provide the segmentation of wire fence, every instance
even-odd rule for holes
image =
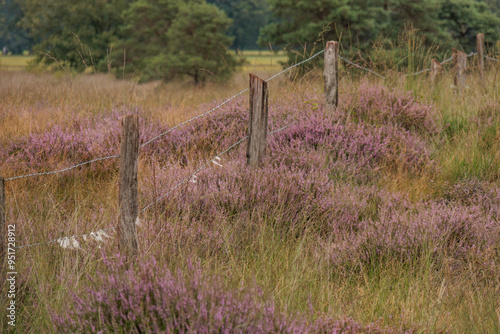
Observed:
[[[78,248],[79,244],[76,238],[81,236],[84,240],[88,237],[95,240],[100,241],[105,240],[101,237],[109,237],[106,232],[114,229],[114,227],[113,227],[81,235],[75,235],[68,237],[63,237],[44,242],[35,243],[16,247],[17,248],[26,248],[46,244],[59,243],[62,248]],[[198,173],[211,163],[218,164],[217,159],[231,150],[247,139],[248,135],[235,143],[202,165],[192,173],[177,184],[167,192],[159,197],[153,202],[145,206],[139,213],[142,213],[184,184],[195,178]],[[139,146],[140,150],[154,141],[166,135],[172,131],[182,126],[214,112],[231,101],[249,90],[248,88],[234,95],[215,107],[206,112],[191,118],[155,136]],[[8,181],[25,178],[55,174],[65,172],[92,163],[120,157],[120,154],[97,158],[90,160],[62,169],[46,172],[34,173],[6,178],[5,181]],[[306,59],[285,69],[264,81],[268,82],[296,67],[310,61],[325,52],[325,48]],[[368,68],[355,63],[339,55],[340,59],[349,64],[386,80],[386,77]],[[406,74],[404,76],[415,76],[430,71],[430,67],[414,73]],[[269,133],[271,135],[285,129],[294,123],[292,123],[284,127]],[[453,60],[453,56],[440,62],[441,65]],[[498,59],[484,55],[487,60],[498,61]],[[477,56],[477,52],[470,52],[467,57]]]
[[[58,170],[47,172],[36,173],[6,178],[5,181],[15,180],[18,179],[31,177],[38,176],[54,174],[60,173],[74,169],[78,167],[86,165],[95,162],[100,161],[117,158],[121,156],[119,155],[111,155],[113,156],[108,156],[94,159],[66,168]]]
[[[249,90],[248,88],[237,93],[220,104],[219,105],[204,113],[191,118],[161,133],[142,144],[138,147],[141,149],[156,140],[166,135],[176,129],[182,126],[205,116],[214,112],[231,101]],[[63,169],[45,172],[35,173],[11,177],[4,180],[9,181],[18,179],[62,173],[91,163],[105,160],[118,158],[121,156],[118,154],[94,159],[77,164]],[[324,49],[303,61],[299,63],[293,65],[287,68],[267,79],[266,83],[285,73],[294,68],[311,60],[324,52]]]
[[[74,235],[56,238],[49,241],[33,243],[31,244],[18,246],[14,247],[17,249],[34,247],[34,246],[58,243],[60,247],[70,249],[80,249],[80,243],[77,238],[81,238],[85,241],[92,240],[99,242],[104,242],[108,238],[113,238],[105,232],[112,231],[116,231],[115,227],[110,227],[105,229],[101,229],[96,231],[84,234],[76,234]],[[188,176],[179,182],[167,192],[159,197],[139,211],[139,215],[155,204],[159,202],[198,174],[202,170],[212,163],[215,163],[221,166],[217,161],[222,156],[246,140],[249,136],[245,136],[205,163]],[[286,129],[295,123],[293,122],[276,130],[270,132],[269,135],[272,135]],[[139,216],[135,224],[140,226]]]

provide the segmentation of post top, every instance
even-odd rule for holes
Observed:
[[[337,41],[336,41],[327,41],[326,48],[333,47],[339,44],[338,43]]]

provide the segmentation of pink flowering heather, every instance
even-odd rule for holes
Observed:
[[[423,133],[434,133],[438,130],[434,119],[436,111],[432,105],[428,105],[418,102],[411,92],[393,91],[384,86],[373,85],[363,81],[359,86],[356,92],[347,95],[341,104],[341,108],[348,118],[356,122],[361,121],[366,121],[373,124],[395,124],[407,130],[416,131]]]
[[[187,272],[172,273],[166,269],[158,269],[154,259],[139,266],[137,270],[127,269],[121,257],[115,262],[106,260],[106,274],[100,274],[100,278],[92,280],[92,288],[87,288],[84,296],[73,295],[73,307],[63,315],[53,314],[54,330],[59,333],[117,332],[122,333],[345,333],[403,333],[397,330],[380,328],[377,324],[362,325],[350,319],[337,320],[320,316],[315,322],[300,315],[290,317],[278,311],[272,301],[265,300],[259,288],[255,287],[249,290],[229,291],[220,284],[220,280],[202,277],[200,268],[196,267]]]

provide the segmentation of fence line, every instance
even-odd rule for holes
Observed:
[[[5,181],[9,181],[24,178],[48,175],[60,173],[68,171],[94,162],[118,158],[121,156],[118,154],[94,159],[77,164],[63,169],[46,172],[35,173],[5,178]],[[152,138],[146,142],[140,145],[140,149],[144,147],[172,131],[186,124],[211,113],[215,111],[237,97],[250,90],[248,89],[243,90],[229,98],[219,105],[204,113],[196,116],[183,122]],[[266,82],[270,81],[286,72],[311,60],[321,54],[325,52],[325,48],[312,56],[300,62],[289,67],[267,79]],[[356,67],[371,73],[381,78],[386,79],[386,77],[374,71],[353,62],[341,56],[338,56],[344,61]],[[406,77],[418,75],[430,71],[430,67],[417,72],[403,75]],[[450,61],[454,58],[451,57],[439,63],[442,65]],[[487,60],[498,61],[498,59],[484,55]],[[472,52],[467,55],[469,57],[477,55],[477,52]]]
[[[110,227],[105,229],[102,229],[84,234],[77,234],[69,236],[56,238],[49,241],[33,243],[31,244],[18,246],[14,247],[17,249],[34,247],[34,246],[58,243],[63,248],[79,248],[79,244],[76,238],[83,238],[85,242],[87,238],[89,238],[102,243],[105,239],[101,237],[113,238],[104,232],[112,231],[116,231],[116,227]],[[191,174],[176,185],[166,193],[153,202],[143,208],[139,213],[142,213],[159,201],[167,196],[180,186],[187,182],[208,165],[212,162],[238,145],[249,138],[245,136],[225,150],[220,153],[197,169],[194,173]],[[287,128],[296,122],[292,122],[292,123],[270,132],[269,135],[277,133]],[[135,225],[140,225],[138,218]],[[220,164],[216,161],[219,166]]]
[[[167,196],[179,187],[190,180],[195,176],[203,169],[212,162],[235,147],[244,141],[249,138],[249,136],[245,136],[225,150],[218,154],[212,159],[209,160],[201,166],[194,172],[192,173],[177,184],[166,193],[158,198],[157,200],[152,202],[146,206],[142,209],[138,212],[141,213],[145,211],[159,201]],[[273,131],[268,134],[271,135],[281,131],[295,123],[293,122],[279,129]]]
[[[413,73],[403,75],[405,76],[405,77],[418,75],[432,70],[430,68],[426,68],[426,69]],[[452,58],[454,57],[449,57],[451,58],[446,59],[443,61],[438,64],[440,64],[442,65],[454,59]]]
[[[339,56],[341,59],[350,64],[354,66],[369,72],[381,78],[385,79],[385,77],[367,68],[357,64],[341,56]]]
[[[184,179],[163,195],[142,209],[139,214],[143,212],[167,196],[182,185],[191,180],[203,169],[211,162],[221,166],[216,160],[220,160],[220,156],[226,153],[250,137],[246,136],[229,147],[201,166],[194,172]],[[156,136],[139,146],[139,149],[149,144],[155,140],[167,134],[177,128],[190,122],[202,117],[215,111],[237,97],[249,90],[247,88],[228,99],[219,105],[204,113],[196,116],[179,124]],[[47,172],[36,173],[12,177],[4,179],[6,181],[29,177],[47,175],[59,173],[71,170],[78,167],[95,162],[110,159],[119,158],[120,154],[93,159],[64,169]],[[19,246],[14,248],[25,248],[49,243],[59,242],[61,246],[65,248],[78,247],[78,243],[75,238],[79,235],[73,235],[75,236],[58,238],[47,242],[36,243],[24,246]],[[315,58],[326,51],[323,49],[310,57],[285,69],[264,81],[268,82],[288,71]],[[339,55],[339,58],[352,65],[375,75],[381,78],[386,79],[382,75],[349,60]],[[430,71],[432,69],[428,68],[417,72],[404,75],[411,76],[416,75]],[[104,233],[111,229],[116,230],[112,227],[107,229],[96,231],[89,234],[94,237],[96,233]],[[279,129],[268,133],[271,135],[287,128],[294,123],[292,123]],[[453,56],[439,63],[442,65],[454,59]],[[470,57],[477,55],[479,52],[472,52],[465,56]],[[497,61],[499,60],[485,55],[484,57],[490,60]],[[87,234],[82,235],[85,241]]]
[[[248,88],[234,95],[219,105],[208,111],[202,114],[196,116],[177,125],[158,135],[148,141],[140,146],[139,148],[142,148],[157,139],[165,135],[179,127],[190,122],[209,114],[215,111],[235,98],[248,91],[249,90]]]
[[[139,146],[140,149],[146,146],[152,142],[158,139],[172,131],[186,124],[211,113],[217,110],[232,100],[241,95],[250,89],[247,88],[234,95],[219,105],[204,113],[196,116],[179,124],[156,136],[144,143]],[[98,158],[83,162],[63,169],[46,172],[35,173],[5,178],[5,181],[9,181],[24,178],[47,175],[60,173],[67,171],[95,162],[110,159],[120,158],[120,154]],[[309,58],[297,64],[291,66],[267,79],[266,82],[268,82],[281,75],[291,69],[302,64],[311,60],[319,55],[324,52],[324,49]]]
[[[341,59],[350,64],[356,67],[371,73],[381,78],[386,79],[386,77],[374,71],[355,63],[341,56],[339,56]],[[418,75],[432,70],[430,68],[426,68],[417,72],[403,75],[405,76],[405,77]],[[441,62],[439,63],[442,65],[452,60],[453,60],[453,56],[449,58],[448,58]],[[467,57],[471,57],[476,55],[479,53],[472,51],[467,56]],[[485,55],[485,58],[490,59],[488,60],[499,61],[495,58],[493,58]]]
[[[93,162],[117,158],[121,156],[119,155],[112,155],[114,156],[109,156],[95,159],[84,162],[64,169],[47,172],[36,173],[18,176],[7,178],[4,180],[6,181],[24,178],[37,176],[54,174],[64,172]]]
[[[264,81],[268,82],[279,76],[284,73],[291,69],[296,67],[309,61],[321,54],[325,52],[325,49],[323,49],[312,56],[298,63],[293,65],[278,73],[274,75],[266,80]]]

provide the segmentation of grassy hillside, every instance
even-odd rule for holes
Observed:
[[[263,168],[251,170],[245,166],[245,142],[220,157],[222,166],[211,164],[199,173],[196,183],[187,182],[164,198],[160,197],[201,165],[246,135],[248,97],[244,94],[213,113],[177,129],[142,148],[139,165],[139,209],[156,202],[140,215],[138,259],[127,268],[118,252],[117,234],[109,230],[104,243],[80,235],[116,226],[118,211],[118,163],[111,159],[83,166],[66,173],[6,181],[7,222],[16,225],[17,244],[25,245],[78,234],[79,249],[62,249],[56,242],[16,250],[16,267],[19,290],[16,296],[17,332],[178,332],[263,332],[318,333],[342,331],[350,333],[413,332],[495,333],[500,331],[500,206],[500,88],[495,84],[497,69],[491,68],[482,85],[473,72],[468,79],[469,88],[460,96],[452,89],[452,78],[446,75],[432,88],[426,75],[410,78],[395,76],[385,80],[342,71],[338,109],[325,107],[321,73],[311,73],[301,82],[288,82],[284,76],[270,83],[269,130],[290,126],[268,137],[268,155]],[[104,75],[58,76],[3,72],[0,78],[0,107],[2,118],[0,175],[6,177],[53,170],[119,152],[120,118],[129,113],[140,115],[142,143],[189,117],[203,113],[247,86],[247,74],[239,74],[228,84],[194,87],[187,83],[152,83],[141,85]],[[265,79],[275,72],[261,68],[257,74]],[[4,315],[0,325],[11,332]],[[7,302],[6,293],[1,292],[1,303]]]

